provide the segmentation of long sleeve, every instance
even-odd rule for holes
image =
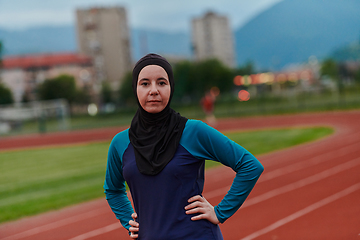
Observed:
[[[215,212],[220,222],[223,223],[237,211],[243,203],[253,188],[264,169],[260,162],[250,153],[240,145],[231,140],[215,129],[200,121],[194,120],[188,121],[180,144],[194,156],[198,158],[218,161],[234,170],[236,174],[230,189],[219,204],[215,208]]]
[[[125,181],[123,177],[122,170],[122,156],[128,145],[129,144],[127,130],[125,130],[115,136],[111,143],[109,148],[108,155],[106,174],[105,179],[104,188],[107,200],[109,205],[116,216],[116,218],[120,220],[121,223],[128,231],[130,226],[128,222],[132,219],[131,215],[134,211],[132,207],[131,203],[127,195]]]

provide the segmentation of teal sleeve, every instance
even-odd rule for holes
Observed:
[[[108,203],[114,213],[124,227],[128,230],[130,226],[128,222],[132,219],[131,215],[134,211],[132,207],[131,203],[127,195],[125,181],[123,177],[122,166],[122,156],[124,152],[129,145],[128,130],[124,130],[126,131],[121,132],[114,137],[109,147],[107,165],[104,187],[105,192]]]
[[[264,169],[260,162],[250,153],[244,148],[227,137],[215,129],[200,121],[196,120],[189,120],[184,130],[180,144],[195,157],[202,159],[205,159],[218,161],[227,166],[232,168],[236,173],[235,177],[229,191],[215,208],[215,212],[220,222],[223,223],[237,211],[243,203],[253,188],[256,182]]]

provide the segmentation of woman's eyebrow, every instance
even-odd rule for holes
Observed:
[[[151,81],[147,78],[142,78],[138,80],[139,82],[142,81]]]

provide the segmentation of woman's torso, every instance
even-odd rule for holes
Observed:
[[[139,240],[144,240],[179,239],[183,240],[190,239],[205,239],[209,240],[214,239],[223,239],[218,225],[213,224],[206,220],[191,221],[192,215],[185,215],[185,206],[188,205],[188,199],[193,196],[202,194],[204,179],[204,160],[197,159],[180,144],[173,158],[160,173],[154,176],[146,175],[140,173],[136,165],[134,150],[130,143],[123,156],[123,174],[126,181],[129,186],[133,200],[135,209],[138,215],[138,220],[140,227]]]

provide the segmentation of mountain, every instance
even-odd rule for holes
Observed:
[[[67,26],[39,27],[24,30],[12,31],[4,30],[0,29],[0,39],[3,43],[4,47],[3,51],[3,55],[19,55],[37,53],[62,52],[77,52],[76,31],[73,25]],[[167,32],[155,30],[133,29],[131,31],[131,36],[132,56],[135,61],[142,56],[144,52],[155,52],[166,55],[173,55],[188,58],[191,56],[190,47],[190,34],[182,32]]]
[[[360,63],[360,42],[355,42],[350,44],[339,48],[332,52],[329,57],[334,59],[337,61],[341,62],[349,60],[352,61],[359,61]]]
[[[335,49],[359,39],[360,35],[360,1],[356,0],[285,0],[270,8],[251,20],[241,28],[235,31],[236,45],[236,52],[237,62],[241,65],[250,60],[253,61],[258,68],[279,69],[289,64],[307,61],[310,56],[314,55],[320,59],[328,55]]]
[[[19,55],[37,53],[62,52],[72,52],[76,51],[76,34],[74,26],[58,26],[54,27],[46,26],[44,27],[36,27],[23,30],[12,31],[0,29],[0,39],[3,43],[3,55]]]

